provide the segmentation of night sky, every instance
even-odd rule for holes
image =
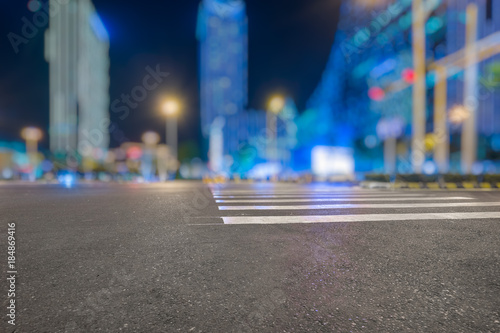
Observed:
[[[110,35],[110,101],[116,99],[123,93],[128,94],[135,85],[141,84],[147,66],[155,67],[159,63],[162,70],[170,72],[170,76],[123,121],[114,114],[110,117],[129,140],[140,141],[141,134],[147,130],[154,130],[164,135],[164,120],[157,110],[158,99],[165,94],[178,94],[184,99],[185,110],[180,122],[180,143],[199,139],[198,52],[198,46],[195,34],[198,5],[201,0],[144,0],[140,1],[94,0],[95,5]],[[300,110],[304,108],[307,101],[320,79],[327,62],[334,37],[340,0],[246,0],[249,25],[249,108],[263,109],[270,94],[277,91],[286,93],[294,98]],[[0,21],[0,140],[19,140],[19,130],[26,125],[38,126],[47,131],[49,122],[48,66],[44,58],[44,27],[26,44],[19,45],[19,54],[15,53],[7,37],[9,31],[20,35],[24,16],[31,22],[34,14],[27,9],[27,0],[17,0],[3,3]],[[112,140],[111,145],[116,146],[117,142]],[[46,138],[42,144],[47,147]]]

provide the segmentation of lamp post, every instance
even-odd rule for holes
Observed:
[[[31,168],[31,172],[29,177],[31,182],[36,179],[36,160],[38,149],[38,143],[43,136],[42,132],[39,128],[33,127],[27,127],[22,129],[21,133],[21,137],[25,140],[26,144],[26,152],[28,156],[30,163]]]
[[[160,136],[155,132],[149,131],[142,134],[142,140],[145,145],[143,152],[141,164],[141,169],[144,180],[148,182],[152,180],[155,173],[154,161],[154,157],[156,150],[156,146],[160,140]]]
[[[472,3],[467,6],[466,13],[466,28],[465,49],[464,84],[464,103],[471,115],[463,122],[462,128],[461,149],[461,168],[463,173],[471,173],[473,165],[477,159],[477,145],[478,141],[477,134],[477,109],[478,101],[477,97],[478,93],[478,76],[477,51],[475,46],[477,39],[477,31],[478,9],[476,4]]]
[[[179,114],[181,107],[181,103],[177,99],[173,98],[169,98],[163,103],[162,107],[162,111],[166,118],[166,143],[170,150],[171,162],[169,165],[173,166],[170,169],[176,172],[178,163],[178,131],[177,118]]]
[[[278,125],[278,115],[283,109],[285,105],[285,99],[279,95],[274,95],[269,101],[266,122],[268,141],[267,153],[269,162],[278,162],[278,143],[277,139]],[[274,173],[273,177],[277,176]]]
[[[446,110],[447,106],[446,96],[447,92],[447,73],[446,67],[440,66],[436,68],[436,78],[434,98],[434,133],[436,138],[436,142],[434,154],[434,158],[438,168],[439,173],[443,174],[449,171],[449,130],[448,130]]]
[[[424,151],[425,128],[426,120],[425,116],[426,104],[426,83],[425,79],[426,75],[425,54],[426,45],[425,34],[425,27],[426,15],[423,0],[414,0],[412,3],[412,47],[413,55],[414,81],[412,93],[413,102],[412,107],[412,149],[411,153],[412,159],[413,172],[419,174],[422,172],[422,167],[425,160]]]

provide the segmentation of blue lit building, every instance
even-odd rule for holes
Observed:
[[[204,0],[200,3],[197,30],[197,36],[200,47],[200,74],[201,128],[203,140],[203,157],[207,158],[209,146],[221,152],[211,156],[233,156],[237,153],[241,143],[246,140],[246,131],[239,130],[246,126],[245,119],[252,116],[248,115],[242,117],[247,101],[248,61],[248,51],[246,6],[243,0]],[[216,130],[218,134],[212,137],[217,138],[217,144],[210,144],[210,138],[214,131],[214,126],[221,128]]]
[[[392,82],[401,81],[403,70],[412,68],[411,35],[411,10],[412,0],[393,0],[379,1],[347,0],[342,3],[339,23],[329,60],[320,82],[308,102],[307,109],[298,120],[300,150],[305,157],[315,145],[322,145],[352,148],[356,162],[356,171],[383,170],[382,138],[377,131],[377,126],[381,120],[396,119],[404,124],[403,133],[408,138],[411,133],[411,87],[391,87]],[[446,12],[441,1],[429,2],[432,14],[426,26],[427,44],[427,58],[439,57],[445,54],[443,43],[445,37],[444,20]],[[369,98],[369,88],[379,87],[385,90],[385,97],[375,100]],[[409,161],[406,151],[402,156],[399,166]],[[429,111],[429,130],[432,131],[432,118]],[[432,105],[432,97],[430,93],[428,105]],[[309,128],[316,125],[314,132]]]
[[[329,60],[320,82],[307,103],[307,109],[301,116],[298,122],[299,128],[299,150],[303,160],[306,156],[310,158],[312,148],[317,145],[321,145],[354,148],[356,152],[364,150],[356,147],[357,142],[362,141],[366,136],[375,134],[376,124],[381,115],[371,111],[372,104],[367,94],[369,86],[369,78],[371,70],[386,59],[395,56],[394,48],[408,44],[404,41],[395,41],[387,32],[396,33],[391,26],[411,4],[411,0],[397,1],[398,6],[393,6],[394,1],[380,1],[375,4],[369,1],[353,0],[343,2],[340,9],[340,18]],[[310,130],[313,123],[315,130]]]

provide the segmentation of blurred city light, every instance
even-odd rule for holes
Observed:
[[[131,159],[132,160],[139,160],[142,156],[142,150],[140,147],[136,146],[133,146],[129,147],[126,153],[127,153],[127,158]]]
[[[163,113],[167,116],[166,125],[166,145],[165,150],[159,150],[158,161],[158,167],[161,169],[160,176],[161,181],[166,180],[169,171],[174,179],[176,173],[179,168],[178,153],[178,132],[177,117],[178,117],[182,107],[181,103],[177,98],[169,97],[163,102],[162,107]]]
[[[383,100],[385,96],[385,92],[382,88],[378,87],[371,87],[368,91],[368,95],[370,98],[371,99],[375,101],[381,101]]]
[[[29,141],[35,142],[40,141],[43,135],[42,131],[38,128],[34,127],[25,127],[27,128],[23,128],[21,132],[21,136],[24,140]]]
[[[162,105],[162,110],[165,115],[169,117],[176,116],[178,116],[179,113],[181,108],[180,103],[177,99],[169,98]]]
[[[343,176],[352,177],[355,169],[355,164],[352,150],[338,147],[317,146],[312,149],[312,168],[313,174],[323,177],[343,175]]]
[[[147,131],[149,132],[145,132],[142,136],[142,140],[145,144],[150,145],[155,145],[160,141],[160,137],[158,133],[151,131]]]
[[[461,105],[456,105],[450,109],[448,116],[450,122],[455,125],[459,125],[463,123],[464,121],[470,117],[470,111],[465,106]]]
[[[285,105],[285,99],[281,96],[277,95],[272,97],[271,97],[268,103],[268,110],[276,114],[282,111]]]
[[[287,86],[298,96],[272,95],[263,103],[260,95],[283,78],[275,77],[258,89],[249,86],[248,22],[255,19],[248,16],[245,1],[200,0],[196,30],[199,53],[199,106],[196,94],[184,85],[186,96],[164,96],[159,100],[148,99],[147,86],[154,86],[155,73],[151,64],[142,83],[110,103],[109,78],[110,61],[109,36],[98,12],[90,0],[79,6],[63,6],[58,16],[51,16],[45,39],[45,57],[49,64],[48,124],[36,123],[42,128],[28,127],[21,130],[22,142],[15,132],[1,137],[0,148],[0,179],[43,180],[66,182],[66,173],[75,179],[83,178],[87,180],[160,181],[177,178],[200,178],[205,176],[229,178],[289,179],[305,173],[327,178],[332,175],[376,172],[430,174],[494,172],[500,169],[500,60],[500,16],[495,12],[485,13],[482,3],[469,0],[461,2],[434,0],[358,0],[341,2],[338,28],[329,32],[334,41],[323,71],[312,94],[304,97],[303,91]],[[130,126],[128,122],[154,122],[138,113],[129,117],[133,109],[152,107],[155,114],[164,117],[166,131],[143,133],[141,142],[132,142],[126,138],[140,136],[139,126]],[[42,1],[30,0],[26,4],[31,12],[46,11]],[[180,88],[179,82],[171,82],[170,90]],[[184,149],[188,140],[195,148]],[[183,124],[177,126],[182,114]]]
[[[61,173],[58,177],[57,179],[59,183],[63,185],[67,188],[71,188],[74,184],[76,182],[76,178],[74,174],[66,172],[67,173]]]
[[[38,142],[43,136],[42,132],[39,128],[33,127],[27,127],[22,129],[21,133],[21,137],[26,141],[26,153],[28,157],[29,161],[29,165],[26,166],[25,172],[29,174],[29,181],[35,181],[37,177],[37,172],[38,172],[37,168],[39,163],[38,156]]]
[[[413,69],[409,68],[405,68],[402,72],[402,77],[405,82],[409,84],[411,84],[414,82],[415,78],[415,74]]]

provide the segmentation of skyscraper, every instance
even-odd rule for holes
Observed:
[[[200,87],[201,109],[201,127],[203,138],[203,153],[206,158],[209,148],[220,150],[220,154],[212,152],[210,156],[232,155],[236,152],[242,139],[239,124],[242,120],[241,115],[247,102],[248,58],[247,24],[246,7],[243,0],[202,0],[199,9],[197,35],[200,45]],[[214,145],[209,143],[211,136],[223,144]],[[222,133],[222,141],[220,137]]]
[[[104,150],[108,148],[109,142],[108,126],[109,122],[109,45],[108,34],[91,1],[87,0],[69,0],[65,2],[50,0],[50,5],[58,10],[57,15],[51,16],[49,28],[46,32],[46,39],[45,56],[50,66],[50,148],[53,153],[72,154],[78,153],[82,156],[89,156],[95,153],[96,149]]]

